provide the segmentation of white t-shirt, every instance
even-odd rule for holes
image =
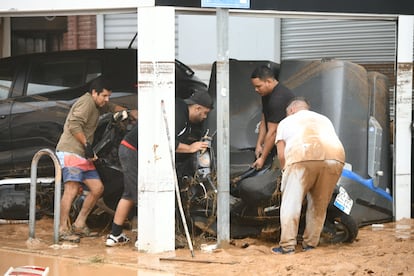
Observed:
[[[279,123],[277,130],[276,143],[281,140],[285,140],[285,165],[303,161],[316,160],[335,160],[345,162],[345,154],[343,146],[336,133],[331,121],[325,116],[309,110],[301,110],[289,116],[288,116]]]

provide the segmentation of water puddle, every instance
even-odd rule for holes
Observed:
[[[409,220],[402,220],[397,222],[384,224],[373,224],[371,225],[372,231],[381,231],[392,232],[394,236],[398,239],[407,240],[413,239],[414,235],[414,228],[411,224]]]
[[[395,227],[395,234],[396,238],[403,239],[410,239],[413,231],[412,232],[411,227],[410,225],[398,224]]]
[[[136,267],[103,263],[103,259],[100,259],[99,257],[82,260],[63,258],[59,256],[44,256],[29,252],[12,252],[0,249],[0,275],[2,275],[11,267],[17,267],[29,265],[32,266],[49,267],[49,275],[58,276],[81,275],[97,275],[106,276],[121,275],[125,276],[134,275],[145,275],[157,276],[174,275],[174,274],[158,271],[142,269]]]

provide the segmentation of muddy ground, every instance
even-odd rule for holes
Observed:
[[[269,250],[275,243],[267,238],[233,240],[228,248],[212,250],[200,249],[202,240],[196,240],[194,248],[194,258],[188,248],[178,249],[174,251],[160,254],[151,254],[138,252],[132,243],[125,246],[114,248],[104,247],[105,233],[96,238],[83,238],[79,244],[62,243],[57,246],[53,246],[53,222],[49,217],[36,221],[36,241],[28,242],[28,224],[0,225],[0,274],[5,273],[10,266],[32,265],[47,266],[51,269],[49,275],[89,275],[93,274],[102,275],[414,275],[414,219],[408,219],[360,228],[356,241],[350,244],[322,244],[315,250],[308,252],[300,252],[298,247],[297,253],[293,255],[273,255]],[[132,231],[126,232],[135,239],[136,233]],[[203,241],[214,245],[214,241]]]

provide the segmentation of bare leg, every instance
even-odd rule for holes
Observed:
[[[68,224],[69,214],[71,207],[73,201],[77,194],[79,190],[79,183],[70,181],[65,183],[64,192],[61,200],[60,221],[60,231],[62,232],[68,230]]]
[[[123,225],[124,222],[131,208],[133,207],[134,203],[132,200],[124,199],[122,198],[119,202],[116,209],[113,222],[118,225]]]
[[[82,207],[74,224],[76,228],[82,228],[87,225],[86,224],[86,220],[92,209],[95,205],[97,201],[101,196],[103,192],[104,188],[102,183],[100,179],[88,179],[84,181],[85,185],[87,185],[90,191],[85,198]]]

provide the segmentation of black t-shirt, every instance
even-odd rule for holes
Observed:
[[[176,99],[175,102],[175,148],[177,148],[182,139],[187,136],[191,130],[190,122],[189,121],[189,113],[187,104],[181,99]]]
[[[191,144],[196,141],[200,140],[203,134],[204,127],[203,123],[199,124],[192,124],[189,119],[189,114],[188,105],[181,99],[177,98],[175,102],[175,148],[177,149],[179,143],[187,144]],[[181,153],[176,154],[176,159],[184,159],[189,156],[189,154]]]
[[[295,97],[292,91],[285,86],[280,83],[278,83],[270,94],[262,97],[262,111],[265,118],[265,122],[279,123],[283,119],[286,117],[286,108],[290,101]]]

